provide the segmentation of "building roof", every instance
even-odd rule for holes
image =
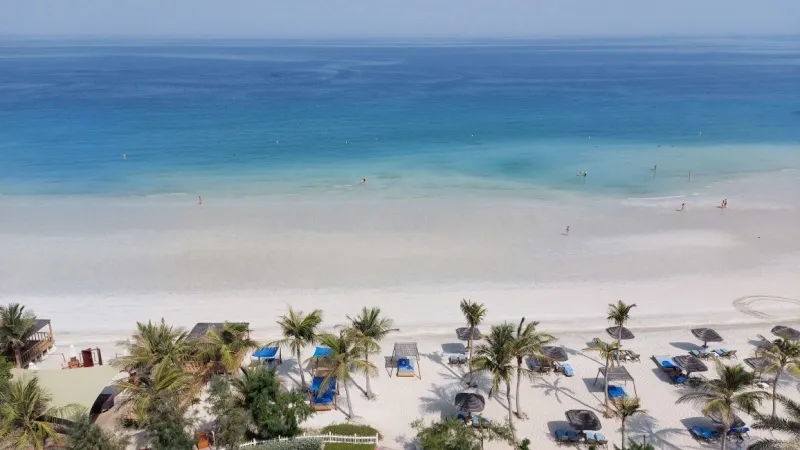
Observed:
[[[37,319],[39,318],[35,319],[31,328],[32,332],[38,332],[49,326],[51,322],[50,319]]]
[[[50,405],[57,408],[73,404],[77,404],[84,407],[88,410],[92,407],[96,399],[120,372],[119,370],[107,365],[86,368],[43,370],[34,371],[19,369],[12,369],[12,378],[17,379],[29,379],[35,376],[39,381],[39,385],[47,390],[53,397]]]

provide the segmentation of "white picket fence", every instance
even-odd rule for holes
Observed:
[[[271,443],[272,442],[287,441],[292,440],[313,439],[328,443],[342,443],[365,444],[373,444],[377,445],[379,437],[378,435],[372,436],[359,436],[355,435],[349,436],[328,434],[326,435],[304,435],[291,438],[280,438],[264,441],[254,441],[240,445],[241,448]]]

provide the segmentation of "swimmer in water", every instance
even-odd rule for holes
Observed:
[[[365,185],[367,181],[366,177],[362,177],[361,181],[360,182],[361,185]]]

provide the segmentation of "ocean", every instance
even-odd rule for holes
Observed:
[[[78,41],[0,40],[0,196],[139,196],[202,195],[208,197],[359,195],[408,198],[482,194],[547,197],[552,192],[573,192],[624,198],[684,194],[697,189],[686,185],[689,178],[702,183],[800,167],[800,38],[763,38],[755,39],[694,39],[333,42],[235,40],[151,41]]]

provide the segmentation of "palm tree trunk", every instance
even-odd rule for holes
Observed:
[[[723,427],[722,434],[720,437],[721,445],[721,449],[724,450],[726,449],[727,438],[727,434],[729,430],[730,429],[726,426],[727,427]]]
[[[775,379],[773,383],[772,396],[772,416],[775,417],[776,415],[776,404],[777,398],[776,400],[778,380],[779,381],[780,372],[778,372],[775,377]]]
[[[352,402],[351,402],[349,385],[348,381],[350,380],[345,379],[344,382],[345,389],[347,401],[348,403],[348,419],[352,419],[353,415]]]
[[[301,380],[301,388],[305,388],[306,384],[304,375],[304,371],[302,367],[302,363],[301,360],[300,350],[298,349],[296,353],[296,357],[298,362],[298,368],[300,372]]]
[[[366,395],[368,399],[373,399],[374,395],[371,390],[370,379],[369,374],[365,369],[365,379],[366,391]],[[368,357],[364,359],[366,363],[365,367],[369,365],[369,361]]]
[[[520,399],[520,389],[522,374],[522,358],[517,357],[517,371],[516,394],[516,399],[515,397],[516,404],[517,416],[521,418],[524,416],[521,410]]]
[[[516,442],[516,440],[513,422],[513,415],[511,405],[511,391],[510,380],[506,382],[507,390],[508,415],[509,425],[511,428],[512,441]]]
[[[626,419],[627,418],[623,417],[621,423],[621,450],[625,450],[625,433]]]
[[[22,360],[21,351],[19,347],[14,347],[15,363],[16,368],[22,368]]]
[[[469,383],[471,384],[473,380],[472,365],[472,355],[473,357],[472,348],[472,341],[471,337],[473,332],[471,327],[470,330],[470,339],[468,340],[469,356],[468,367],[470,372]]]
[[[606,360],[605,368],[604,383],[604,415],[607,415],[609,410],[608,403],[608,375],[609,363],[610,355],[607,355]]]

